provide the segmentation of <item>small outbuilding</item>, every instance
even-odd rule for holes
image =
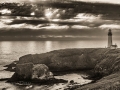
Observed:
[[[117,45],[111,45],[110,49],[117,49]]]

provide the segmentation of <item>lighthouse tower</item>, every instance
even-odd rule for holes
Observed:
[[[108,47],[109,49],[112,45],[112,34],[111,29],[109,29],[108,34]]]
[[[111,49],[117,49],[117,45],[115,44],[114,46],[112,43],[112,33],[111,29],[109,29],[108,34],[108,48]]]

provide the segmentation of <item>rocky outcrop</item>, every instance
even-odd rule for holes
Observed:
[[[78,90],[119,90],[120,88],[120,49],[102,49],[95,48],[97,49],[74,49],[58,50],[46,53],[41,54],[27,55],[20,57],[20,58],[16,66],[16,70],[15,74],[22,76],[24,80],[27,76],[28,78],[30,77],[33,79],[37,78],[38,79],[46,79],[52,76],[52,73],[50,71],[51,71],[53,72],[60,71],[58,72],[77,70],[85,70],[92,69],[92,75],[94,76],[102,78],[91,84],[85,85],[81,87],[78,88]],[[27,72],[27,68],[29,68],[28,70]],[[49,68],[48,70],[48,66]],[[31,73],[32,71],[32,75]]]
[[[32,69],[32,79],[48,80],[47,79],[49,80],[50,78],[54,78],[53,75],[53,73],[49,71],[49,69],[46,65],[42,64],[38,64],[34,65],[34,67]]]
[[[52,78],[54,78],[52,72],[50,72],[48,67],[46,65],[42,64],[38,64],[34,65],[33,63],[27,63],[23,64],[17,64],[16,67],[16,71],[12,78],[13,80],[17,81],[24,80],[22,81],[29,80],[35,80],[33,79],[38,80],[48,80]]]
[[[93,69],[95,66],[101,59],[103,57],[103,53],[104,53],[108,50],[106,49],[68,49],[64,50],[58,50],[42,54],[26,55],[22,57],[19,58],[18,64],[29,63],[27,62],[31,63],[30,62],[34,64],[44,64],[48,66],[51,71],[60,71],[75,70],[80,70]]]
[[[111,49],[103,48],[105,49],[99,48],[101,49],[95,48],[97,49],[92,48],[94,49],[71,49],[59,50],[48,52],[49,53],[37,54],[31,55],[31,54],[20,57],[18,63],[17,61],[17,66],[19,66],[19,64],[32,63],[35,65],[38,64],[44,64],[49,67],[50,71],[56,71],[77,70],[78,70],[95,69],[95,73],[103,74],[104,75],[108,75],[113,72],[115,72],[119,70],[120,58],[120,50],[118,49]],[[7,66],[11,68],[12,68],[11,64]]]
[[[18,61],[15,61],[11,63],[11,64],[3,66],[6,67],[8,67],[4,70],[14,72],[16,68],[16,65]]]
[[[106,76],[99,80],[94,83],[93,83],[86,85],[80,87],[75,89],[76,90],[120,90],[120,72],[119,72]]]
[[[94,83],[82,86],[82,87],[77,88],[77,90],[119,90],[120,88],[120,50],[118,49],[109,49],[105,54],[104,52],[104,57],[101,59],[99,63],[97,63],[94,69],[94,75],[98,76],[99,74],[101,77],[102,78],[98,80]]]
[[[98,73],[102,75],[103,76],[109,75],[116,72],[120,71],[120,50],[119,49],[117,50],[110,50],[106,53],[105,54],[104,58],[95,66],[95,73]]]

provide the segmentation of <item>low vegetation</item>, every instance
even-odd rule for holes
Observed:
[[[95,48],[90,48],[92,49],[73,49],[57,50],[46,53],[38,54],[31,55],[31,54],[20,57],[18,63],[17,61],[17,65],[22,64],[24,65],[26,63],[31,63],[35,65],[38,64],[44,64],[49,67],[50,71],[55,72],[72,71],[92,70],[92,73],[90,73],[90,78],[96,79],[97,77],[97,81],[93,82],[93,83],[78,87],[77,86],[77,90],[119,90],[120,88],[120,53],[120,49]]]

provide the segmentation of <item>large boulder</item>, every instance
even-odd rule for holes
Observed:
[[[48,67],[46,65],[42,64],[38,64],[34,65],[33,63],[26,63],[24,64],[17,64],[16,67],[16,71],[12,78],[12,79],[17,81],[24,80],[22,81],[27,80],[35,80],[33,79],[38,80],[48,80],[52,78],[53,78],[53,76],[52,72],[50,72]]]
[[[17,64],[16,66],[16,70],[15,74],[16,72],[16,76],[17,74],[19,79],[24,79],[22,80],[27,79],[31,79],[32,73],[32,69],[34,65],[32,64],[34,63],[27,63],[23,64]]]
[[[34,67],[32,69],[32,79],[41,79],[39,80],[43,79],[41,80],[45,79],[46,81],[46,79],[50,80],[48,79],[53,78],[53,73],[49,71],[49,68],[44,64],[38,64],[34,65]]]

